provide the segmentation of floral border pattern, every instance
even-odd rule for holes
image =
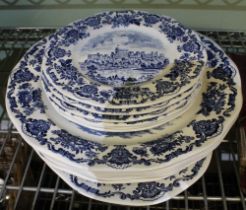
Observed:
[[[199,36],[190,29],[188,29],[170,17],[160,16],[138,11],[118,11],[114,12],[105,12],[92,17],[77,21],[67,26],[62,28],[47,38],[49,39],[47,50],[47,55],[45,59],[45,70],[43,73],[54,87],[63,92],[65,96],[71,97],[79,101],[82,99],[91,100],[95,103],[100,104],[108,103],[113,105],[138,104],[154,101],[164,96],[178,93],[183,88],[195,80],[199,78],[203,66],[206,61],[206,54],[204,48],[201,43]],[[70,47],[75,45],[81,40],[88,38],[93,31],[108,26],[112,28],[127,27],[131,25],[158,28],[159,32],[167,36],[168,42],[177,44],[177,50],[180,54],[179,60],[175,60],[174,64],[171,68],[170,73],[160,79],[154,80],[149,85],[115,87],[105,86],[87,79],[79,72],[72,62],[72,55]]]

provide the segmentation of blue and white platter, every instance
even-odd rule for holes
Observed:
[[[206,80],[201,98],[201,102],[197,104],[197,111],[192,110],[189,114],[193,118],[184,119],[184,121],[190,121],[181,128],[172,133],[149,142],[144,143],[122,144],[107,145],[85,140],[82,135],[77,137],[61,128],[52,120],[52,116],[47,116],[47,110],[42,100],[41,75],[42,58],[45,53],[47,39],[42,40],[33,46],[24,56],[11,73],[8,83],[6,98],[6,105],[9,116],[16,127],[22,136],[31,146],[39,151],[67,164],[78,168],[92,171],[105,171],[115,173],[115,175],[131,172],[138,172],[163,168],[176,164],[183,160],[186,160],[206,151],[212,150],[217,147],[235,121],[238,115],[242,105],[241,84],[240,77],[236,66],[217,44],[204,36],[200,36],[208,55],[208,61],[206,64]]]
[[[107,12],[82,20],[77,21],[60,29],[55,33],[49,36],[42,65],[42,75],[60,92],[66,96],[80,102],[91,105],[109,108],[130,108],[151,105],[162,102],[174,97],[183,91],[188,89],[194,85],[201,76],[203,67],[207,60],[207,54],[198,35],[193,31],[185,27],[170,17],[154,15],[146,12],[134,11],[118,11],[114,12]]]
[[[178,169],[179,171],[167,177],[147,182],[142,182],[134,183],[130,182],[126,183],[104,184],[106,183],[91,182],[85,179],[82,179],[73,174],[68,173],[60,170],[55,167],[57,166],[52,164],[46,160],[47,165],[59,176],[72,188],[81,194],[94,199],[105,202],[124,205],[139,206],[152,205],[167,201],[180,193],[189,187],[194,183],[204,174],[208,167],[211,159],[212,153],[210,153],[207,157],[200,160],[198,160],[194,163]],[[38,153],[40,157],[45,160],[44,156],[40,153]]]

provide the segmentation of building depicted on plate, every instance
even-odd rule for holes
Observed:
[[[115,68],[119,69],[134,70],[139,70],[141,71],[149,69],[148,70],[162,69],[166,65],[168,61],[164,56],[163,54],[157,52],[153,52],[153,51],[148,53],[141,51],[131,51],[126,49],[122,49],[118,47],[116,47],[114,51],[109,54],[102,54],[98,53],[94,54],[89,54],[86,60],[82,63],[80,63],[80,67],[83,69],[92,70],[115,70]]]

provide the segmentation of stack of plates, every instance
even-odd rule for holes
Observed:
[[[6,105],[10,118],[22,136],[37,152],[44,161],[69,185],[82,194],[102,201],[120,204],[141,205],[150,205],[166,201],[186,189],[204,174],[209,164],[212,152],[220,143],[238,116],[242,103],[240,77],[236,66],[217,44],[210,39],[183,26],[172,18],[136,11],[122,11],[120,12],[108,12],[74,22],[35,44],[24,56],[11,73],[6,98]]]

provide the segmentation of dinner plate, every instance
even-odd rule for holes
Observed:
[[[204,158],[214,151],[212,150],[208,150],[203,153],[200,153],[194,156],[189,159],[179,162],[174,165],[170,165],[170,166],[153,170],[148,170],[148,168],[140,173],[138,171],[132,172],[132,171],[125,173],[124,172],[116,175],[116,173],[98,171],[91,171],[88,169],[73,167],[73,165],[68,165],[63,162],[53,158],[48,155],[36,150],[36,152],[41,155],[43,160],[51,165],[55,168],[66,173],[69,171],[79,178],[87,180],[93,182],[112,184],[118,184],[116,183],[127,184],[131,179],[131,183],[145,182],[149,182],[154,180],[157,181],[161,179],[172,175],[178,173],[180,169],[195,163],[199,160]]]
[[[196,163],[182,168],[176,173],[164,178],[157,181],[156,180],[148,182],[131,183],[129,178],[129,183],[121,184],[123,183],[111,184],[107,184],[87,181],[87,180],[79,178],[71,173],[60,171],[47,161],[47,165],[72,188],[81,194],[90,198],[105,202],[124,205],[137,206],[152,205],[167,201],[180,193],[189,187],[194,183],[204,174],[208,167],[211,159],[212,153],[207,156],[207,157],[197,161]],[[42,158],[41,154],[38,155]]]
[[[76,117],[77,119],[88,120],[89,122],[93,122],[98,123],[107,123],[120,124],[118,123],[131,124],[129,123],[135,124],[139,122],[140,121],[144,122],[150,119],[155,118],[156,120],[162,116],[166,116],[172,114],[169,112],[181,110],[186,106],[184,105],[188,105],[193,101],[190,99],[194,99],[195,95],[194,93],[189,95],[188,95],[183,99],[178,101],[173,104],[170,104],[170,105],[148,113],[133,115],[109,115],[101,114],[85,111],[80,110],[78,114],[76,107],[71,109],[71,106],[67,104],[63,105],[63,102],[51,95],[48,99],[49,100],[47,103],[53,102],[52,105],[56,110],[62,110],[61,112],[57,111],[60,113],[65,112],[68,117],[68,119],[71,118]]]
[[[125,145],[136,144],[142,142],[146,142],[151,141],[154,139],[158,139],[170,133],[174,132],[179,128],[181,128],[187,124],[187,120],[180,116],[171,121],[170,121],[159,126],[153,127],[154,128],[139,131],[127,132],[115,132],[101,131],[94,129],[83,126],[85,125],[78,124],[68,120],[58,113],[56,111],[49,103],[44,103],[48,100],[45,99],[45,94],[42,94],[43,98],[43,102],[46,108],[46,113],[47,117],[53,121],[59,128],[68,132],[73,135],[90,141],[97,142],[101,144],[114,145]],[[191,112],[188,116],[192,116]],[[192,109],[197,107],[191,107]]]
[[[79,20],[64,27],[48,37],[48,42],[42,67],[43,73],[48,79],[50,83],[66,96],[78,101],[92,105],[111,108],[120,108],[139,107],[148,105],[152,105],[171,98],[183,91],[193,86],[200,77],[200,73],[207,59],[206,52],[202,44],[198,35],[193,31],[183,26],[175,20],[169,17],[154,15],[146,12],[134,11],[115,11],[102,13],[84,20]]]
[[[106,123],[107,126],[122,125],[122,126],[131,124],[133,125],[142,122],[152,121],[153,117],[155,121],[156,121],[162,117],[163,116],[167,117],[168,116],[172,115],[173,112],[178,111],[182,111],[183,108],[190,105],[197,94],[198,95],[200,83],[195,93],[188,95],[185,98],[167,106],[158,110],[152,111],[148,113],[135,115],[100,115],[96,113],[85,111],[81,111],[80,113],[76,112],[77,108],[76,111],[67,110],[71,107],[67,105],[62,105],[63,102],[51,95],[47,97],[48,99],[47,103],[49,103],[56,109],[58,113],[62,114],[64,111],[64,117],[66,114],[66,118],[73,120],[73,118],[83,121],[83,120],[94,123],[96,127],[98,123]]]
[[[96,118],[103,119],[112,119],[116,118],[117,120],[123,118],[126,122],[127,119],[132,117],[137,118],[140,116],[151,114],[155,112],[160,112],[161,110],[165,110],[189,96],[196,91],[201,82],[201,81],[196,85],[188,90],[181,93],[177,96],[169,100],[162,103],[157,104],[153,106],[147,106],[138,108],[118,109],[112,109],[96,107],[88,105],[81,103],[77,103],[73,100],[69,99],[69,101],[63,94],[59,92],[54,88],[52,86],[47,80],[43,78],[43,88],[45,89],[45,93],[49,99],[49,104],[50,102],[53,106],[57,106],[70,114],[79,115],[88,117],[89,114]]]
[[[171,107],[168,111],[163,114],[158,112],[154,117],[154,115],[142,118],[144,119],[134,119],[127,121],[122,120],[121,122],[119,121],[100,120],[96,119],[93,120],[86,117],[79,117],[75,115],[70,115],[61,107],[57,104],[53,98],[50,98],[56,106],[53,106],[57,113],[58,113],[68,120],[75,123],[80,126],[81,125],[88,128],[100,131],[107,132],[132,132],[148,130],[155,127],[160,126],[171,121],[181,115],[189,109],[192,105],[193,99],[197,97],[198,93],[200,93],[200,87],[193,95],[184,100],[179,102]],[[43,97],[43,101],[46,106],[49,107],[49,101],[47,97]]]
[[[8,83],[6,98],[6,106],[10,118],[24,139],[32,146],[38,150],[75,167],[89,169],[91,171],[111,171],[117,174],[126,173],[131,171],[154,170],[158,168],[164,168],[208,150],[212,150],[218,146],[237,118],[242,105],[241,84],[239,73],[235,65],[219,46],[205,36],[201,36],[204,45],[207,50],[208,58],[206,73],[206,88],[203,93],[201,102],[191,122],[175,132],[150,142],[125,145],[107,145],[85,140],[84,138],[77,137],[64,130],[59,127],[47,116],[45,107],[41,98],[42,92],[40,84],[41,64],[45,48],[46,38],[34,45],[23,57],[11,73]]]
[[[63,104],[68,104],[75,107],[83,112],[84,111],[88,111],[100,114],[117,115],[129,115],[142,114],[159,109],[169,105],[170,104],[176,102],[185,95],[194,91],[194,86],[182,92],[176,96],[167,100],[163,102],[158,103],[154,105],[131,108],[111,108],[96,106],[89,105],[81,102],[77,102],[77,101],[65,96],[51,85],[43,76],[42,78],[43,86],[47,86],[51,88],[52,92],[53,95],[63,101]]]

